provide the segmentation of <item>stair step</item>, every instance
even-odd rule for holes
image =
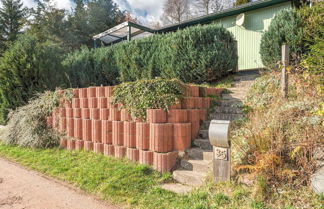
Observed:
[[[199,137],[202,139],[208,139],[208,130],[200,130],[199,133]]]
[[[252,81],[256,79],[256,78],[260,76],[257,74],[255,75],[250,75],[236,76],[234,77],[234,81]]]
[[[200,172],[208,172],[210,170],[212,163],[212,161],[200,160],[190,160],[182,159],[181,162],[181,167],[186,170],[188,170]]]
[[[241,100],[233,99],[231,100],[223,100],[218,102],[217,105],[223,107],[240,107],[244,104],[243,103]]]
[[[222,99],[227,100],[235,99],[238,100],[244,100],[246,96],[246,94],[224,94],[223,96],[222,94]]]
[[[209,117],[214,120],[231,120],[229,121],[241,119],[244,116],[241,114],[230,114],[218,113],[214,113],[209,116]]]
[[[203,123],[201,125],[201,129],[207,129],[208,131],[210,124],[211,121],[203,121]]]
[[[199,148],[190,148],[192,149],[188,149],[186,152],[190,159],[198,160],[202,160],[211,161],[213,160],[213,153],[212,149],[208,150]]]
[[[217,106],[213,109],[215,110],[214,113],[223,113],[238,114],[242,113],[242,109],[239,107],[223,106]]]
[[[208,139],[197,139],[193,141],[194,145],[195,145],[201,148],[202,149],[208,150],[212,150],[212,146],[209,141]]]
[[[179,194],[185,194],[191,192],[194,188],[192,186],[180,184],[181,183],[171,183],[169,184],[164,184],[160,187],[163,189]]]
[[[192,186],[198,187],[203,185],[207,174],[205,173],[192,171],[184,170],[175,170],[173,173],[173,178],[176,180],[180,183]]]

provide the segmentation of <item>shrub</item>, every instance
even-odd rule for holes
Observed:
[[[289,45],[290,49],[290,58],[291,64],[299,64],[303,50],[303,43],[302,41],[303,37],[302,20],[300,16],[296,10],[283,10],[277,14],[271,22],[268,30],[262,36],[260,48],[260,53],[263,64],[268,68],[273,69],[278,67],[278,64],[281,59],[281,46],[285,43]]]
[[[159,47],[159,43],[162,39],[162,37],[158,35],[142,39],[133,41],[129,43],[123,43],[118,45],[114,48],[116,64],[118,69],[120,73],[120,81],[122,82],[133,81],[143,79],[151,79],[160,76],[160,71],[158,66],[159,62],[162,62],[162,57],[160,53],[162,53]]]
[[[303,40],[305,43],[305,50],[306,52],[303,58],[302,66],[306,68],[310,73],[315,74],[323,74],[324,70],[324,58],[323,60],[324,54],[324,23],[323,19],[324,9],[324,2],[318,2],[311,7],[305,6],[298,11],[301,16],[303,20],[303,25],[304,29]]]
[[[201,83],[216,80],[225,75],[230,71],[236,70],[238,60],[236,43],[231,33],[221,27],[213,25],[191,27],[177,32],[152,36],[138,40],[121,43],[105,48],[92,50],[84,49],[69,55],[64,64],[70,76],[73,87],[84,87],[96,84],[111,85],[117,82],[117,76],[119,82],[135,81],[142,79],[152,79],[156,77],[160,77],[170,79],[177,78],[185,82]],[[95,69],[94,65],[96,63],[102,62],[104,66]],[[106,58],[97,61],[100,54]],[[105,75],[112,75],[108,80]]]
[[[158,78],[151,80],[142,80],[131,82],[121,84],[114,88],[113,95],[113,103],[117,104],[122,103],[124,108],[130,112],[134,117],[139,118],[145,118],[147,109],[168,109],[172,105],[176,103],[184,94],[184,87],[183,83],[176,79],[168,80]]]
[[[9,114],[9,120],[5,131],[1,137],[4,142],[8,144],[13,144],[26,147],[41,148],[45,148],[52,147],[58,144],[59,140],[59,134],[55,132],[52,128],[48,128],[46,123],[46,119],[52,112],[54,108],[59,106],[60,100],[65,99],[71,100],[72,96],[72,91],[66,91],[63,95],[60,91],[52,92],[47,91],[30,100],[27,105],[18,108]]]
[[[304,27],[303,36],[303,40],[305,43],[306,48],[311,46],[315,44],[319,41],[324,39],[324,23],[323,19],[324,9],[324,2],[317,2],[311,7],[305,5],[298,10],[298,12],[301,17],[303,21],[303,29]]]
[[[63,63],[68,75],[71,87],[75,88],[84,87],[104,85],[106,86],[110,85],[114,85],[117,83],[118,73],[113,57],[112,50],[108,50],[102,49],[91,50],[84,46],[81,50],[69,54]]]
[[[309,47],[310,50],[303,58],[302,66],[309,70],[307,71],[313,74],[322,74],[322,79],[324,79],[324,39]],[[319,81],[322,82],[324,82],[324,80]]]
[[[23,35],[12,45],[8,51],[6,51],[0,59],[0,123],[5,123],[7,119],[7,115],[10,109],[14,109],[19,106],[26,104],[31,97],[37,92],[41,92],[45,90],[53,90],[59,86],[64,86],[65,82],[64,72],[61,64],[62,58],[62,50],[56,45],[50,42],[40,43],[35,37],[31,36]]]
[[[235,71],[237,67],[238,61],[236,43],[231,33],[225,29],[216,25],[207,25],[205,26],[201,26],[191,27],[178,32],[165,35],[164,41],[162,41],[161,50],[161,57],[160,61],[161,76],[165,78],[177,78],[185,82],[200,83],[214,81],[225,75],[230,71]]]
[[[247,115],[246,119],[240,123],[236,123],[232,135],[233,162],[235,163],[238,171],[246,170],[257,176],[261,175],[266,177],[267,183],[271,184],[290,183],[296,185],[307,184],[310,177],[316,169],[316,163],[314,158],[315,148],[323,149],[322,138],[324,134],[322,123],[323,120],[319,114],[319,110],[322,100],[321,95],[316,90],[316,85],[313,81],[314,77],[308,77],[306,81],[301,75],[295,74],[289,74],[289,94],[286,100],[281,99],[280,94],[280,88],[278,87],[279,73],[273,72],[270,74],[262,77],[257,80],[250,90],[248,99],[244,103],[249,106],[251,110]],[[261,96],[261,92],[265,92],[266,96]]]

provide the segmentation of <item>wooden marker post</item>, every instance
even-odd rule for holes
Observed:
[[[230,121],[220,120],[212,120],[210,124],[209,131],[209,139],[212,146],[213,144],[213,170],[215,182],[217,183],[219,182],[230,181],[231,169],[231,148],[229,138],[229,133]]]
[[[281,79],[281,92],[282,98],[287,98],[288,92],[288,76],[286,68],[289,64],[289,46],[285,44],[283,45],[282,46],[282,63],[283,65]]]

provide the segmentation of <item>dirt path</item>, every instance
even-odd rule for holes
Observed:
[[[116,206],[109,206],[102,202],[97,200],[94,198],[68,186],[63,183],[43,176],[37,172],[28,170],[16,164],[0,158],[0,209],[116,209]]]

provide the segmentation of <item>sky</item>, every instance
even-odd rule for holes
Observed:
[[[131,14],[135,14],[135,16],[139,19],[142,24],[148,24],[159,21],[161,16],[163,12],[163,6],[166,0],[114,0],[119,6],[121,10],[125,10],[130,11]]]
[[[159,21],[162,13],[163,7],[163,5],[166,0],[112,0],[118,5],[121,10],[126,10],[135,15],[139,20],[142,24],[150,24],[150,23]],[[54,0],[55,3],[58,8],[62,9],[71,10],[74,6],[74,4],[72,0]],[[33,0],[23,0],[24,4],[28,7],[32,7],[36,5],[35,4]]]
[[[69,0],[54,0],[55,4],[57,8],[71,10],[74,6],[74,5],[73,1]],[[32,7],[36,5],[34,1],[32,0],[22,0],[22,2],[23,2],[25,6],[30,7]]]

